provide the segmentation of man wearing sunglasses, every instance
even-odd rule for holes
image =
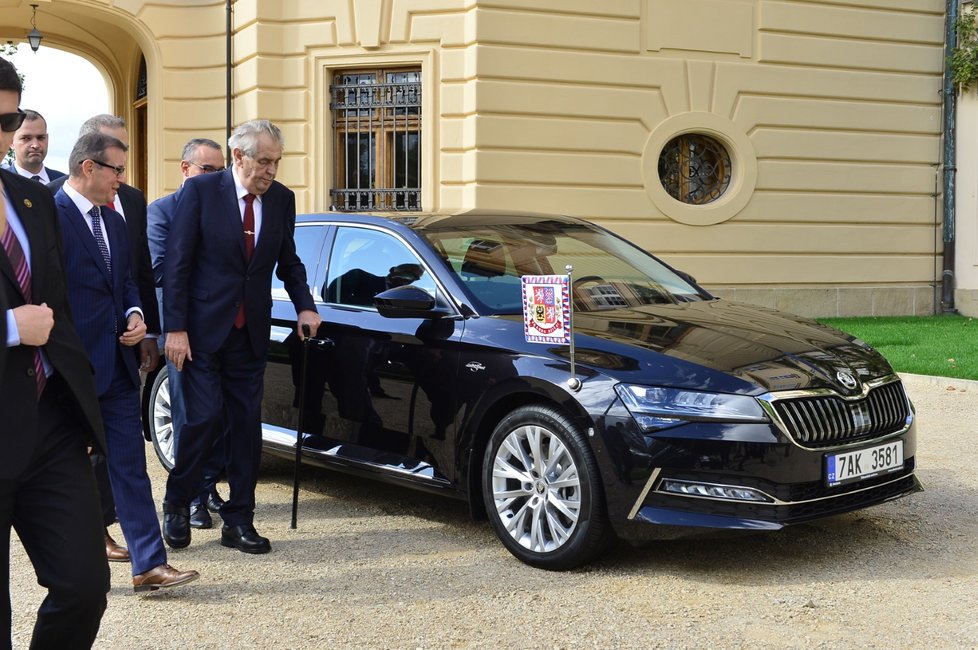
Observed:
[[[89,359],[73,324],[65,284],[61,230],[52,195],[43,186],[5,170],[0,170],[0,291],[7,306],[0,314],[4,319],[6,361],[0,369],[0,443],[5,451],[0,469],[0,553],[4,576],[9,576],[9,545],[11,527],[16,531],[47,594],[38,611],[31,646],[42,648],[90,648],[96,637],[109,589],[109,573],[104,552],[97,491],[85,447],[105,450],[105,438]],[[13,65],[0,57],[0,150],[6,151],[24,118],[18,109],[22,85]],[[0,602],[0,647],[10,647],[11,615],[9,593],[1,593]]]
[[[148,236],[153,269],[162,313],[162,295],[163,265],[170,226],[183,185],[180,190],[161,198],[148,205],[147,213]],[[209,530],[214,524],[209,512],[218,513],[224,502],[217,491],[216,484],[226,462],[226,438],[218,440],[204,471],[204,482],[200,494],[190,503],[190,527]],[[225,166],[224,154],[220,145],[216,141],[204,138],[194,138],[187,142],[183,149],[180,169],[184,180],[197,176],[223,170]],[[175,448],[179,445],[180,433],[186,419],[180,383],[181,374],[171,362],[167,360],[167,372],[170,401],[172,434]]]
[[[27,178],[46,184],[66,175],[62,172],[48,168],[44,164],[48,151],[49,142],[46,121],[41,114],[26,108],[24,122],[14,135],[13,148],[15,157],[6,168]]]

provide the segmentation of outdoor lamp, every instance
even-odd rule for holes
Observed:
[[[36,27],[36,12],[38,5],[36,4],[31,4],[33,12],[31,22],[32,26],[32,30],[28,33],[27,38],[32,51],[37,52],[41,44],[43,37],[41,32]]]

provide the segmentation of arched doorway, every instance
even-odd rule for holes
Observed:
[[[18,48],[30,56],[40,56],[44,50],[57,49],[85,58],[100,73],[107,91],[107,103],[104,109],[92,111],[77,107],[78,125],[92,115],[103,112],[119,115],[127,121],[130,133],[130,165],[129,183],[146,191],[152,185],[153,173],[148,162],[153,159],[151,148],[152,139],[148,134],[152,113],[148,100],[150,88],[146,53],[152,54],[153,40],[148,28],[134,15],[122,9],[110,6],[99,7],[79,0],[63,0],[56,3],[45,3],[38,6],[34,24],[44,37],[37,54],[32,53],[24,39],[31,26],[32,10],[28,2],[4,9],[4,20],[0,30],[0,41],[23,44]],[[65,88],[69,83],[71,71],[57,67],[45,71],[50,77],[45,84],[62,91],[57,99],[70,107],[87,90],[70,91]],[[58,132],[57,138],[73,142],[77,135],[77,126],[73,132]],[[143,86],[142,97],[137,97],[140,78]],[[45,114],[44,106],[29,106]]]

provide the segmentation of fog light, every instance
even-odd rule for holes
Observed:
[[[707,483],[702,483],[670,479],[664,479],[659,486],[658,491],[695,497],[718,499],[738,501],[761,502],[773,502],[772,498],[757,490],[750,488]]]

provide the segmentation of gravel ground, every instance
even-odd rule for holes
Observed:
[[[559,574],[536,570],[518,562],[496,541],[487,523],[470,521],[465,504],[320,470],[309,470],[300,495],[299,530],[290,531],[291,469],[288,463],[266,458],[258,491],[257,527],[272,540],[273,553],[255,557],[219,546],[219,529],[195,532],[190,548],[169,553],[172,565],[200,570],[202,579],[184,588],[142,596],[132,594],[128,565],[112,564],[113,585],[96,648],[501,648],[649,647],[653,648],[978,648],[978,478],[974,469],[978,383],[908,375],[905,380],[918,412],[918,475],[927,490],[897,502],[776,533],[717,540],[658,543],[641,548],[623,546],[604,560],[583,570]],[[26,648],[36,609],[43,595],[15,535],[10,553],[14,648]],[[152,457],[150,471],[159,504],[164,474]]]

